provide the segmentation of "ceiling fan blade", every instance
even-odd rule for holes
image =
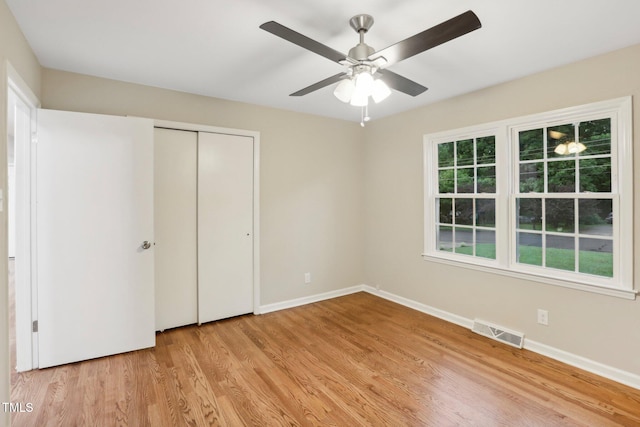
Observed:
[[[316,83],[289,95],[292,96],[302,96],[310,93],[330,85],[339,81],[348,76],[343,72],[340,73],[332,76]]]
[[[481,23],[473,11],[468,11],[464,13],[406,39],[372,54],[368,58],[373,60],[380,57],[384,57],[387,61],[384,67],[391,65],[461,36],[477,29],[481,28]]]
[[[338,63],[346,59],[348,55],[337,51],[327,46],[308,37],[286,27],[274,21],[270,21],[260,25],[260,28],[299,46]]]
[[[402,76],[385,69],[381,69],[377,71],[381,76],[381,78],[389,87],[415,97],[429,89],[417,83]]]

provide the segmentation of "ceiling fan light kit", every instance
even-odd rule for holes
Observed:
[[[351,79],[345,79],[340,82],[336,87],[334,91],[334,96],[344,103],[349,103],[355,88],[355,85]]]
[[[349,103],[354,106],[362,107],[368,105],[370,96],[377,104],[387,98],[391,93],[389,87],[380,79],[374,79],[373,74],[374,70],[366,66],[358,66],[363,68],[355,71],[356,74],[341,81],[336,87],[333,94],[341,101],[345,103]]]
[[[373,17],[366,14],[356,15],[349,20],[349,24],[359,35],[359,43],[349,50],[350,54],[346,55],[308,37],[294,31],[274,21],[263,23],[260,28],[299,46],[311,51],[346,67],[345,71],[330,77],[291,94],[291,96],[302,96],[338,82],[333,94],[341,101],[363,109],[361,125],[369,119],[368,106],[370,97],[377,103],[387,98],[393,89],[415,97],[428,89],[413,81],[387,70],[389,66],[482,27],[477,16],[471,10],[379,51],[364,43],[364,36],[374,23]]]
[[[380,79],[374,81],[371,96],[374,102],[378,103],[387,98],[391,93],[390,88]]]

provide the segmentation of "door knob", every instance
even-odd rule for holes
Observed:
[[[146,250],[149,249],[151,247],[151,243],[148,241],[144,241],[141,246],[143,250],[144,249]]]

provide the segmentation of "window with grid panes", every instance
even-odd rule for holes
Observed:
[[[613,277],[614,249],[613,230],[615,222],[612,183],[611,118],[604,118],[518,131],[519,163],[518,192],[516,199],[516,259],[518,263],[610,278]]]
[[[636,298],[633,286],[633,152],[631,98],[627,97],[424,136],[425,164],[425,259],[489,271],[584,290],[627,298]]]
[[[438,219],[436,229],[438,250],[463,255],[495,259],[495,211],[496,175],[495,152],[495,135],[439,143],[437,147],[438,167],[438,195],[436,205]]]

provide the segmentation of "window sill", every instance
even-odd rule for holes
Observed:
[[[538,282],[567,288],[610,296],[630,300],[635,300],[638,291],[631,289],[623,289],[594,285],[571,281],[558,279],[509,269],[496,265],[481,265],[452,259],[448,257],[440,256],[433,254],[422,254],[424,260],[458,267],[467,268],[474,270],[507,276],[520,279]]]

